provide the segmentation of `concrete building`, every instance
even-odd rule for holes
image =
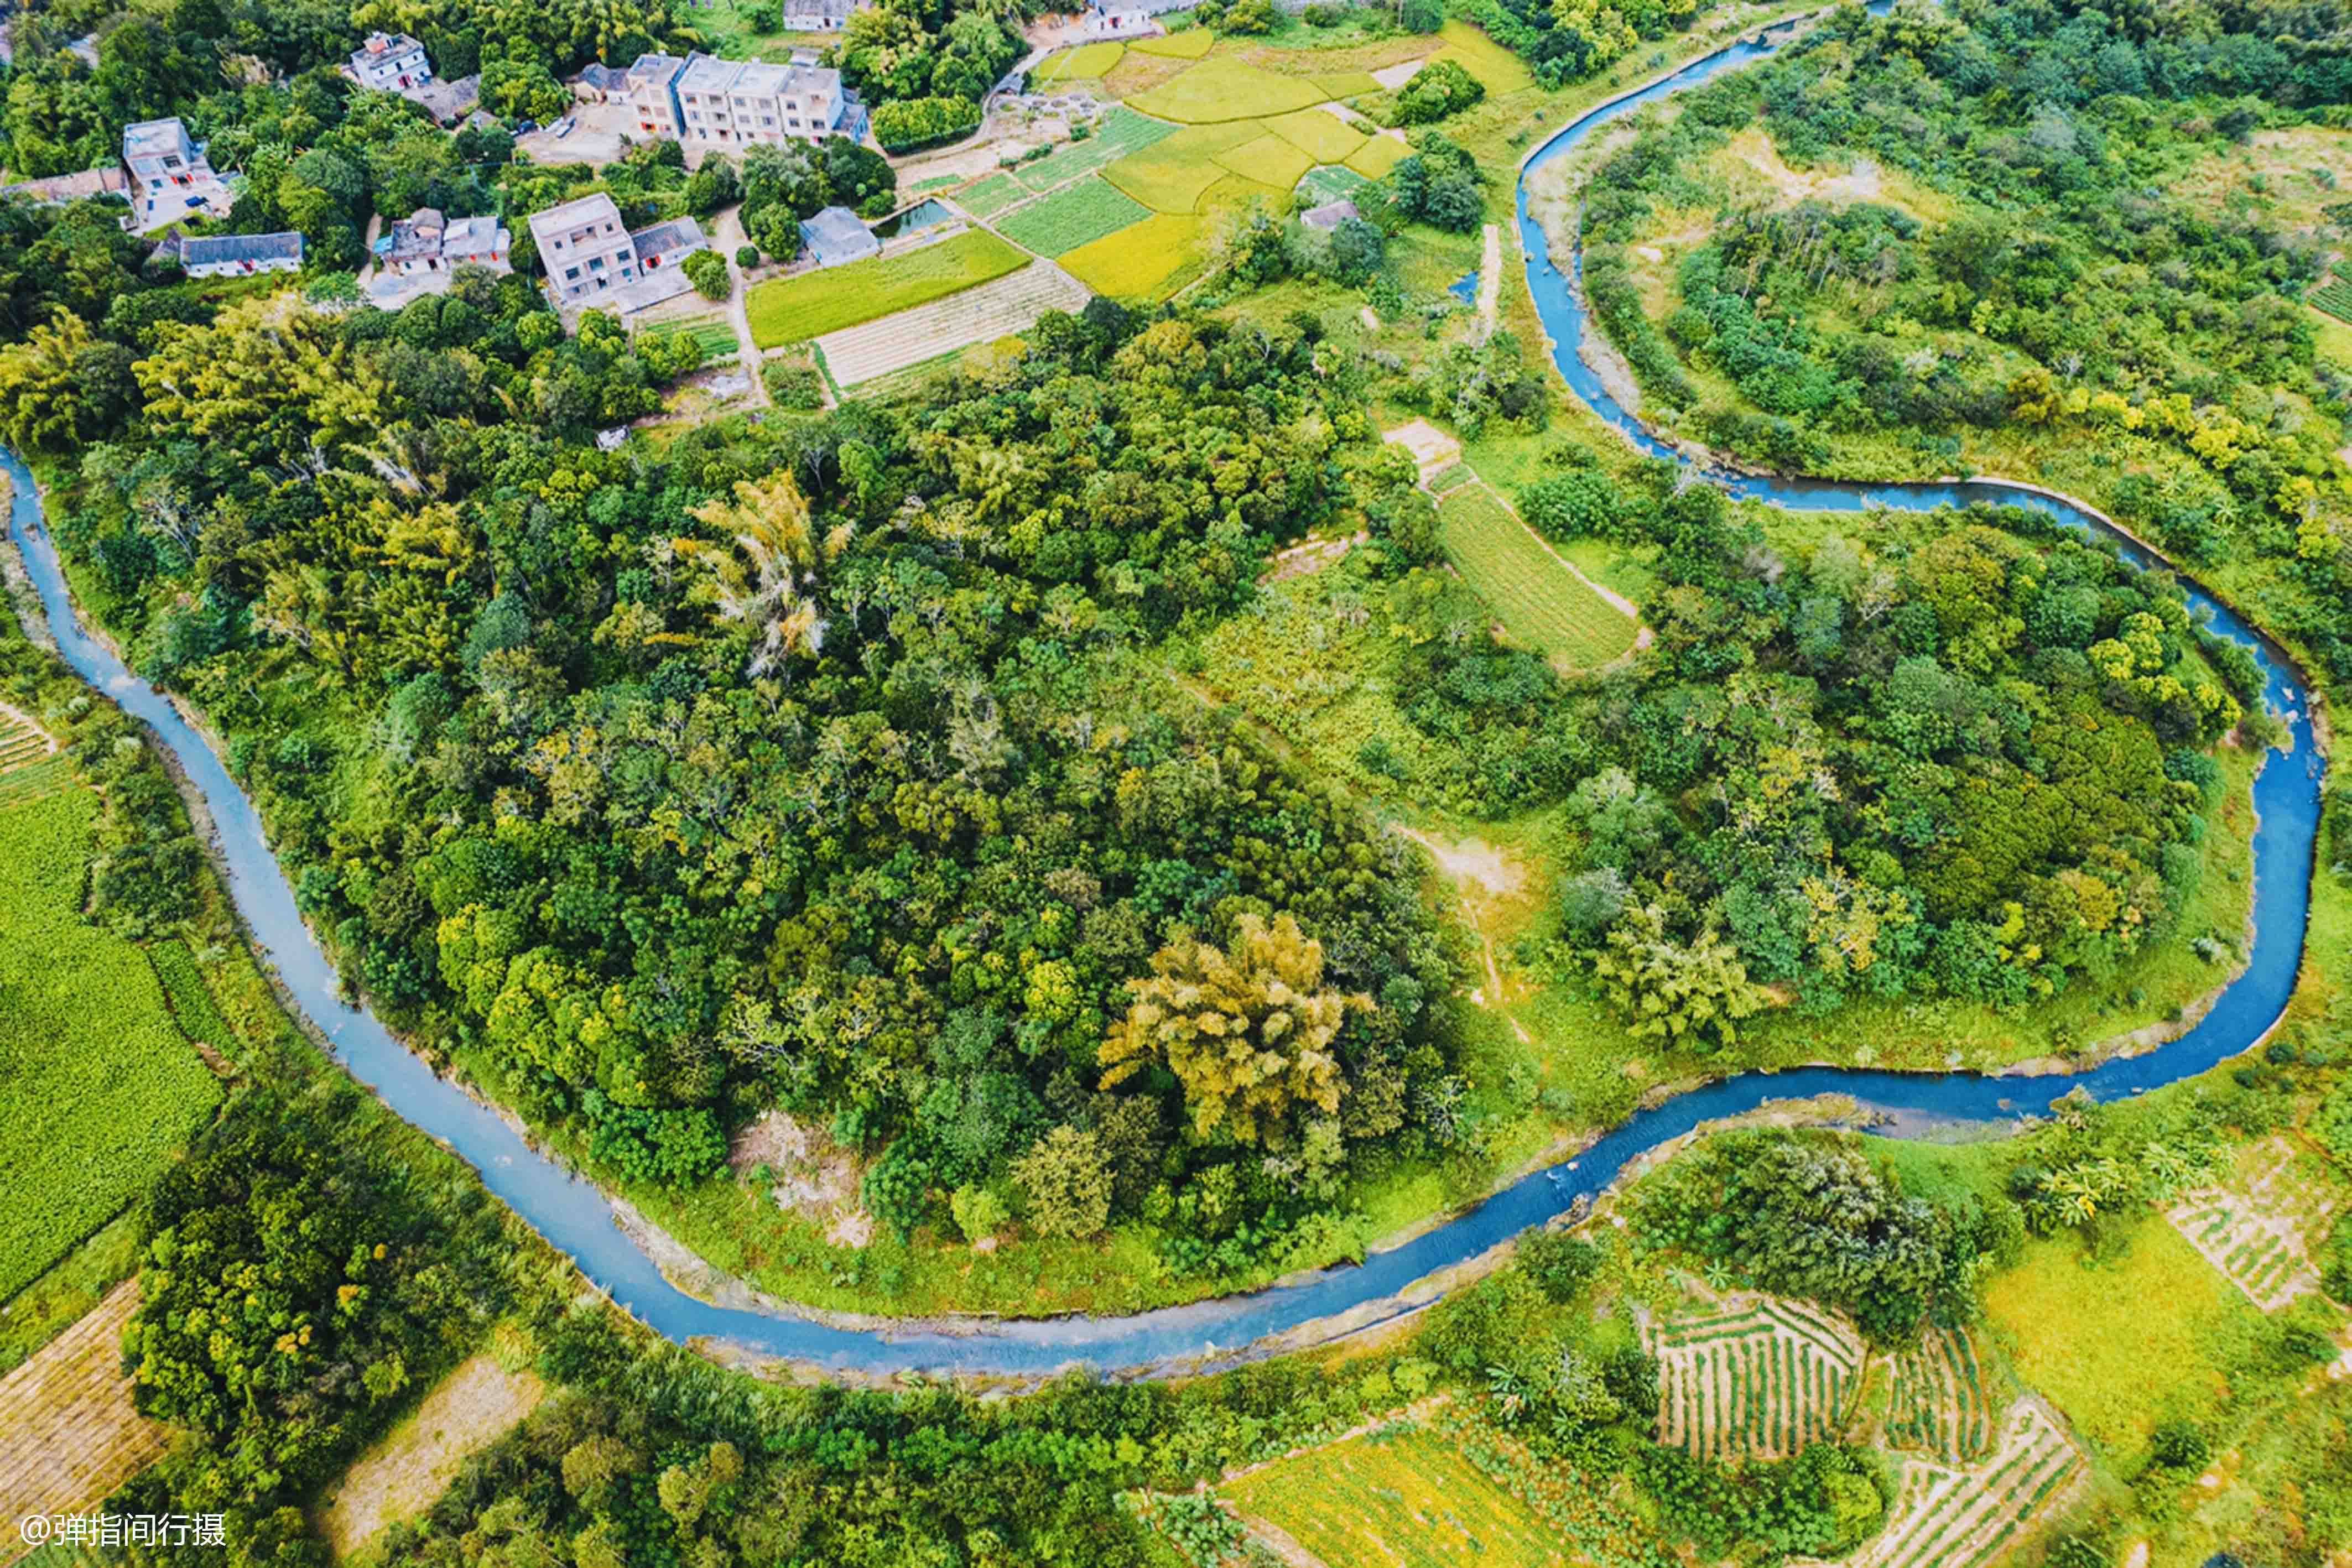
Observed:
[[[146,232],[203,210],[226,214],[235,198],[205,157],[205,144],[193,142],[177,117],[132,124],[123,131],[122,161],[130,173],[133,214],[126,225],[135,232]]]
[[[838,70],[805,64],[723,60],[697,51],[684,58],[656,54],[643,55],[630,68],[628,99],[641,134],[679,141],[688,149],[736,149],[751,145],[863,134],[864,118],[845,91]]]
[[[346,72],[363,88],[404,94],[433,80],[434,74],[425,48],[416,39],[404,33],[390,35],[376,31],[369,35],[361,48],[351,54]]]
[[[795,32],[837,32],[845,29],[850,15],[868,4],[870,0],[784,0],[782,16],[782,26],[784,30]]]
[[[303,235],[295,232],[254,235],[223,235],[199,238],[179,237],[175,247],[184,271],[193,278],[298,270],[302,263],[304,249]]]
[[[628,99],[631,74],[630,68],[610,67],[599,62],[591,62],[571,79],[569,85],[575,99],[584,102],[623,102]]]
[[[635,246],[609,193],[598,193],[565,203],[530,217],[529,225],[551,292],[561,306],[590,304],[635,281],[640,275]]]
[[[500,273],[510,271],[510,235],[493,216],[447,220],[438,209],[425,207],[392,225],[390,233],[376,244],[383,271],[396,277],[448,273],[462,265],[482,266]]]
[[[878,255],[881,243],[849,207],[836,205],[824,208],[799,225],[804,247],[820,267],[833,267]]]
[[[664,267],[675,268],[689,253],[709,248],[708,241],[697,221],[689,216],[666,221],[632,233],[629,237],[637,256],[642,275],[649,277]]]

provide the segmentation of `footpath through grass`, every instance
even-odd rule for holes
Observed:
[[[0,1086],[5,1085],[6,1114],[0,1117],[0,1300],[14,1294],[123,1208],[171,1159],[212,1112],[221,1088],[173,1023],[155,973],[139,946],[81,920],[79,898],[100,801],[59,756],[0,775]]]
[[[973,229],[940,242],[901,254],[865,260],[763,283],[751,290],[746,305],[754,342],[763,349],[805,340],[950,295],[1018,270],[1032,258],[992,232]]]
[[[1440,504],[1441,535],[1445,551],[1465,578],[1493,608],[1512,640],[1579,668],[1594,668],[1622,654],[1633,647],[1637,630],[1633,621],[1601,597],[1484,486],[1460,487]]]

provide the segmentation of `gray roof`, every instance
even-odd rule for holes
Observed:
[[[1301,221],[1307,227],[1318,229],[1331,229],[1345,220],[1359,218],[1360,214],[1351,199],[1340,198],[1309,210],[1302,214]]]
[[[850,208],[835,204],[825,208],[799,225],[807,245],[817,253],[821,260],[845,259],[870,254],[880,247],[878,242]]]
[[[668,220],[634,232],[629,235],[640,257],[649,258],[671,256],[703,247],[707,241],[696,220],[689,216]]]
[[[232,235],[194,238],[183,236],[177,246],[183,267],[189,268],[200,266],[289,259],[299,262],[303,254],[303,236],[298,231],[266,235]]]
[[[628,69],[627,74],[632,81],[667,84],[687,66],[687,59],[656,51],[640,55]]]
[[[442,247],[445,254],[460,255],[493,254],[510,242],[510,235],[494,216],[476,216],[454,221],[447,226]]]
[[[631,76],[628,68],[610,67],[600,61],[592,61],[579,72],[577,79],[601,90],[616,90],[626,88]]]
[[[123,152],[126,159],[177,152],[186,137],[184,124],[177,116],[131,124],[123,130]]]
[[[480,76],[477,74],[452,79],[436,79],[407,89],[404,95],[424,107],[437,120],[446,123],[455,120],[475,110],[480,101]]]

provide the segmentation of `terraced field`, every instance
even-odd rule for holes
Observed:
[[[0,1521],[8,1521],[0,1535],[0,1563],[22,1551],[15,1522],[29,1515],[81,1511],[163,1454],[170,1429],[140,1417],[131,1406],[131,1382],[121,1371],[121,1331],[138,1305],[138,1284],[132,1280],[114,1288],[100,1306],[0,1381]]]
[[[1249,1523],[1261,1529],[1268,1524],[1331,1567],[1381,1564],[1393,1568],[1451,1568],[1473,1563],[1496,1568],[1551,1568],[1570,1563],[1552,1527],[1520,1500],[1490,1480],[1444,1437],[1417,1429],[1355,1437],[1275,1463],[1218,1489]]]
[[[1766,1295],[1735,1310],[1650,1325],[1643,1338],[1661,1366],[1657,1440],[1706,1458],[1783,1458],[1843,1434],[1864,1361],[1864,1343],[1852,1325],[1807,1303]]]
[[[2240,1170],[2228,1184],[2189,1193],[2168,1211],[2167,1218],[2197,1250],[2263,1312],[2275,1312],[2319,1288],[2319,1278],[2309,1253],[2313,1241],[2325,1234],[2342,1200],[2321,1161],[2301,1155],[2285,1136],[2274,1136],[2251,1146],[2241,1157]]]
[[[1884,1436],[1893,1447],[1923,1449],[1948,1464],[1966,1464],[1981,1455],[1991,1443],[1992,1403],[1984,1368],[1967,1333],[1929,1327],[1924,1331],[1919,1344],[1889,1358],[1892,1384]]]
[[[1980,1462],[1964,1469],[1916,1458],[1906,1466],[1894,1506],[1880,1534],[1843,1561],[1852,1568],[1981,1568],[2011,1546],[2086,1469],[2081,1450],[2037,1400],[2021,1399],[2008,1414],[1998,1446]]]
[[[943,355],[1026,330],[1046,309],[1082,310],[1090,297],[1086,287],[1055,265],[1039,261],[1010,276],[888,317],[826,334],[815,340],[835,382],[846,388]]]

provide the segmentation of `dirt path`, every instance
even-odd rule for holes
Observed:
[[[139,1416],[131,1404],[131,1384],[120,1369],[122,1330],[140,1302],[136,1280],[116,1286],[95,1309],[0,1381],[0,1565],[13,1561],[37,1543],[22,1540],[16,1521],[37,1515],[78,1512],[90,1507],[164,1453],[170,1429]]]
[[[529,1370],[510,1375],[488,1354],[477,1354],[460,1364],[424,1398],[414,1414],[354,1464],[331,1496],[321,1526],[338,1559],[347,1557],[394,1521],[418,1514],[436,1501],[467,1456],[502,1436],[532,1410],[545,1395],[544,1384]]]
[[[1489,223],[1484,226],[1484,250],[1478,293],[1478,311],[1486,330],[1491,334],[1497,323],[1502,259],[1500,225]]]
[[[740,206],[718,214],[713,222],[712,242],[727,263],[730,277],[729,319],[739,343],[739,361],[750,384],[749,395],[754,406],[768,407],[772,401],[761,372],[764,354],[753,340],[748,312],[748,287],[743,270],[737,263],[734,252],[749,241],[740,221]]]

